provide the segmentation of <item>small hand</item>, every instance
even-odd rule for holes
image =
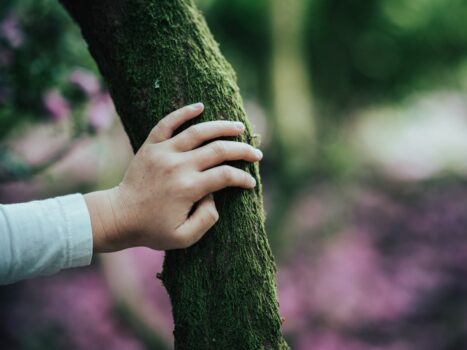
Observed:
[[[90,193],[84,196],[91,215],[95,252],[113,251],[135,246],[143,246],[163,250],[186,248],[198,241],[216,222],[219,216],[211,193],[227,187],[253,188],[256,184],[254,178],[246,172],[231,166],[220,164],[226,161],[243,160],[253,162],[262,159],[262,152],[245,143],[232,141],[215,141],[202,145],[216,138],[241,135],[245,129],[242,123],[221,120],[201,123],[190,127],[172,138],[173,132],[185,122],[199,115],[205,107],[200,103],[184,107],[168,115],[155,126],[133,159],[120,185],[109,190]]]

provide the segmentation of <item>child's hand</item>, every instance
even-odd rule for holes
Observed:
[[[197,242],[215,223],[219,216],[213,200],[212,193],[230,186],[253,188],[256,184],[254,178],[242,170],[229,166],[220,164],[226,161],[243,160],[252,162],[260,160],[262,156],[260,151],[245,143],[230,141],[216,141],[200,146],[207,141],[226,136],[237,136],[244,132],[244,125],[238,122],[216,121],[201,123],[190,127],[172,138],[173,132],[185,122],[199,115],[205,107],[200,103],[184,107],[168,115],[155,126],[133,159],[120,185],[109,190],[87,194],[85,197],[91,216],[95,252],[113,251],[140,245],[162,250],[185,248]]]

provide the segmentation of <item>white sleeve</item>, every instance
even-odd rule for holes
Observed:
[[[56,198],[19,204],[0,205],[0,285],[14,282],[35,276],[52,274],[62,269],[80,266],[89,265],[92,257],[92,231],[90,217],[84,198],[80,193]]]

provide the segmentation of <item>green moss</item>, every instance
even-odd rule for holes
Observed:
[[[62,0],[64,5],[80,25],[91,52],[107,82],[118,112],[135,151],[139,148],[151,128],[166,114],[186,104],[201,101],[205,104],[205,113],[194,122],[222,119],[243,121],[248,128],[241,140],[252,143],[254,139],[243,109],[234,71],[222,55],[202,16],[190,0],[111,0]],[[233,164],[245,169],[256,177],[258,185],[255,190],[228,189],[215,194],[215,200],[221,219],[201,241],[189,249],[167,252],[161,277],[171,299],[175,324],[175,349],[289,349],[280,333],[281,321],[279,316],[275,283],[275,266],[265,231],[260,179],[257,165],[236,162]]]

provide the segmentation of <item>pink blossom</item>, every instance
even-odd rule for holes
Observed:
[[[433,255],[421,250],[415,254],[402,258],[395,265],[393,261],[389,270],[385,257],[377,249],[368,232],[351,230],[340,233],[336,238],[326,243],[320,253],[313,257],[308,256],[294,257],[293,261],[280,269],[278,282],[281,311],[286,320],[284,326],[285,330],[298,330],[306,328],[308,323],[316,317],[323,317],[331,323],[346,326],[369,323],[377,321],[394,321],[409,314],[416,304],[419,293],[431,290],[440,283],[440,276],[429,263]]]
[[[0,25],[0,35],[4,37],[9,43],[12,47],[16,48],[20,46],[24,41],[24,35],[20,27],[17,19],[15,15],[10,15],[2,21]]]
[[[2,204],[16,203],[21,202],[29,201],[39,197],[41,192],[41,184],[35,179],[31,179],[27,181],[19,181],[5,182],[0,184],[0,197]]]
[[[72,271],[49,278],[44,278],[24,282],[24,293],[17,298],[15,308],[7,315],[10,332],[14,334],[27,334],[39,326],[46,330],[58,324],[63,333],[64,341],[68,344],[67,348],[82,350],[116,349],[121,350],[141,350],[145,348],[126,325],[116,316],[112,298],[103,276],[97,271],[89,268],[78,271]]]
[[[316,305],[331,319],[340,323],[350,324],[356,321],[393,320],[404,315],[409,310],[415,297],[415,286],[405,286],[398,285],[393,277],[384,271],[382,258],[377,251],[368,237],[362,233],[345,233],[330,245],[316,266],[317,270],[313,299]]]
[[[89,96],[91,96],[99,92],[100,86],[96,76],[89,71],[81,68],[77,68],[71,72],[69,79],[72,83],[78,86]]]
[[[88,106],[87,110],[87,114],[90,126],[97,131],[102,131],[107,129],[111,126],[114,119],[115,114],[115,110],[112,99],[108,93],[93,97]]]
[[[408,350],[412,348],[405,343],[401,342],[397,342],[381,345],[373,345],[360,340],[347,337],[331,332],[323,331],[318,331],[315,333],[309,333],[300,338],[297,347],[298,350]]]
[[[45,107],[55,121],[59,121],[67,119],[70,116],[71,112],[69,103],[56,88],[46,93],[43,99],[43,104],[44,102]]]
[[[151,249],[139,247],[139,248],[128,249],[128,253],[132,255],[136,265],[140,280],[144,287],[143,291],[145,298],[141,302],[145,308],[153,308],[154,312],[150,314],[152,324],[156,324],[156,320],[160,324],[159,331],[165,332],[172,338],[173,321],[172,314],[172,308],[168,294],[160,279],[156,278],[156,273],[161,273],[165,254],[163,251],[155,251]]]
[[[288,270],[287,272],[283,271],[279,271],[278,278],[278,288],[280,312],[284,319],[283,324],[283,329],[286,331],[297,331],[306,329],[309,312],[306,307],[307,289],[303,287],[303,284],[297,275],[294,271]]]
[[[304,336],[300,338],[298,344],[297,349],[300,350],[369,350],[369,347],[363,344],[354,341],[349,339],[344,339],[337,334],[329,332],[323,333],[318,332],[314,334],[312,333]]]

